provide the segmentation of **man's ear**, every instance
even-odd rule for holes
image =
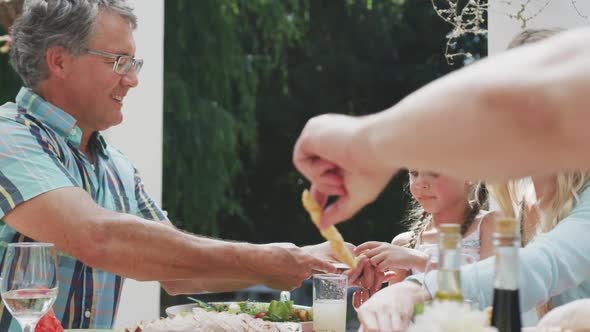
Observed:
[[[62,46],[55,46],[50,48],[46,52],[46,60],[47,66],[49,70],[50,75],[54,75],[60,78],[65,78],[70,63],[72,58],[71,54]]]

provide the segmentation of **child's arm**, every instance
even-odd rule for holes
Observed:
[[[486,258],[494,255],[493,248],[493,244],[492,235],[494,231],[495,225],[494,227],[495,220],[500,214],[500,213],[496,211],[487,214],[481,222],[480,229],[480,239],[481,243],[480,252],[480,261]]]
[[[387,278],[390,285],[397,283],[404,280],[407,276],[411,275],[411,270],[401,269],[392,269],[389,271],[396,274],[391,277]],[[406,232],[398,234],[391,242],[394,245],[402,246],[407,247],[412,237],[412,232]]]
[[[355,250],[355,255],[363,255],[370,259],[371,264],[376,267],[379,271],[384,272],[399,268],[408,270],[413,268],[422,270],[427,260],[427,255],[419,251],[406,247],[392,244],[385,242],[369,241],[358,246]]]

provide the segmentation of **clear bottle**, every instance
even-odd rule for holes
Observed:
[[[495,253],[495,272],[494,291],[492,315],[492,326],[496,327],[499,332],[520,332],[522,327],[521,320],[521,315],[518,286],[518,266],[519,264],[518,253],[520,245],[520,238],[516,220],[512,218],[502,218],[495,221],[495,232],[493,238]]]
[[[459,224],[443,224],[439,226],[439,269],[437,277],[438,289],[435,295],[435,300],[446,300],[463,302],[463,297],[461,289],[460,273],[461,263],[461,237]]]

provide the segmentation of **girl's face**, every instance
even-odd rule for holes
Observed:
[[[467,203],[470,184],[468,182],[431,172],[422,172],[414,170],[410,170],[409,175],[410,191],[412,195],[419,203],[426,212],[434,214],[456,206],[461,203],[463,205]]]

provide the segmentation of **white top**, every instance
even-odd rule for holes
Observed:
[[[481,225],[486,218],[492,211],[487,211],[480,217],[475,222],[477,226],[475,231],[469,233],[466,237],[461,240],[462,254],[470,257],[471,261],[462,263],[470,263],[479,261],[481,252]],[[419,240],[416,244],[415,249],[428,254],[431,261],[437,261],[439,256],[438,244],[434,243],[420,243]],[[413,269],[412,269],[412,274],[422,273]]]
[[[539,304],[547,301],[552,297],[552,302],[556,306],[578,299],[590,297],[590,242],[588,238],[590,234],[590,190],[586,188],[581,192],[579,201],[569,215],[565,218],[552,230],[546,233],[540,234],[524,248],[519,248],[519,279],[521,311],[526,312]],[[468,298],[476,293],[481,284],[483,306],[492,305],[495,258],[492,256],[473,265],[463,266],[461,276],[464,296]],[[437,274],[435,270],[426,276],[425,281],[429,290],[433,293],[437,290]]]

